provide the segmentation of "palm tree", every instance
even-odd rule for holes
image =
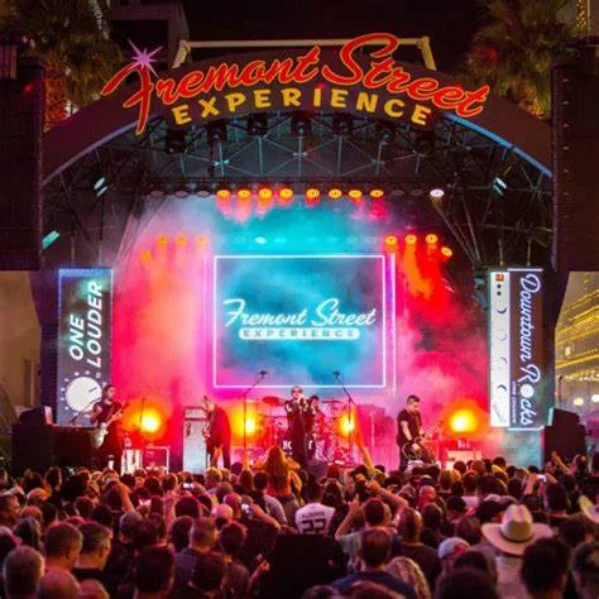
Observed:
[[[85,106],[99,97],[99,92],[107,79],[115,72],[122,61],[122,55],[118,46],[109,39],[103,21],[103,14],[96,9],[101,3],[84,0],[12,0],[8,17],[5,21],[4,28],[9,34],[25,36],[32,41],[31,54],[41,58],[46,69],[46,130],[64,118],[76,108]]]
[[[487,20],[475,35],[473,47],[467,57],[467,70],[476,83],[485,82],[492,86],[493,91],[514,101],[522,107],[540,118],[548,118],[550,107],[550,73],[551,61],[564,43],[576,36],[576,26],[562,21],[561,16],[571,3],[571,0],[486,0],[484,4]]]

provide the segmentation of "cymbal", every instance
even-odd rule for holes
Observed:
[[[262,402],[271,407],[279,407],[283,405],[284,404],[284,400],[283,399],[276,396],[266,396],[262,398]]]

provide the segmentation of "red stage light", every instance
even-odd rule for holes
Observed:
[[[348,436],[355,431],[355,417],[349,417],[347,413],[342,415],[340,419],[339,424],[340,431],[343,436]]]
[[[252,191],[248,188],[242,188],[237,191],[237,196],[239,200],[246,200],[250,199],[252,195]]]
[[[256,433],[256,422],[255,418],[249,417],[247,417],[245,423],[245,427],[246,435],[252,435]]]
[[[23,89],[24,94],[28,95],[32,93],[35,89],[35,87],[34,83],[33,83],[29,82],[31,83],[26,84]]]
[[[385,238],[385,244],[387,247],[391,247],[393,248],[397,246],[398,244],[398,239],[395,235],[390,235]]]
[[[445,246],[444,245],[441,249],[441,252],[443,256],[447,258],[451,258],[453,256],[453,252],[449,247]]]
[[[286,202],[292,200],[294,196],[294,190],[288,187],[284,187],[279,190],[279,197],[282,201]]]
[[[432,233],[427,235],[425,239],[427,244],[432,245],[433,245],[437,244],[439,239],[437,235]]]
[[[348,196],[353,200],[361,200],[363,196],[363,191],[358,189],[354,188],[348,191]]]
[[[343,195],[343,193],[341,189],[337,188],[333,188],[328,191],[328,197],[333,200],[335,200],[340,199]]]
[[[220,200],[226,200],[230,199],[231,195],[231,191],[228,189],[222,188],[224,189],[219,189],[216,193],[216,197]]]
[[[383,198],[384,194],[384,190],[380,189],[376,188],[378,189],[372,189],[369,194],[372,199],[379,199]]]
[[[405,243],[408,245],[415,245],[417,242],[417,236],[413,234],[407,234],[405,238]]]
[[[272,199],[273,195],[273,191],[271,188],[267,187],[261,187],[258,192],[258,196],[260,200],[266,201]]]
[[[316,188],[308,188],[305,193],[306,198],[307,202],[311,204],[316,203],[319,201],[321,194],[320,190]]]
[[[449,427],[452,432],[458,435],[463,434],[472,434],[478,429],[479,425],[478,418],[474,411],[467,408],[466,408],[455,411],[451,416],[449,422]]]

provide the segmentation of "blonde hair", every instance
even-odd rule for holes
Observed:
[[[390,574],[397,579],[409,584],[414,588],[416,599],[431,599],[431,593],[426,579],[419,565],[412,560],[406,557],[396,557],[389,562],[386,567],[386,572]]]
[[[269,478],[269,482],[273,489],[278,490],[282,490],[288,485],[289,477],[289,466],[287,458],[282,449],[278,446],[273,446],[269,449],[266,461],[263,468]]]

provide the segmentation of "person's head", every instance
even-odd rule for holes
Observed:
[[[9,599],[16,598],[34,597],[38,583],[44,571],[44,560],[41,554],[33,548],[25,546],[21,546],[14,549],[7,555],[2,568],[5,594]]]
[[[302,397],[303,393],[303,389],[299,386],[295,385],[297,386],[292,387],[291,392],[291,398],[294,400],[298,400]]]
[[[139,513],[135,511],[127,512],[120,517],[119,524],[119,540],[123,543],[128,544],[133,542],[133,540],[137,526],[143,519]]]
[[[215,521],[211,518],[202,517],[197,519],[194,521],[189,533],[189,546],[196,551],[203,553],[210,552],[216,543],[217,531]]]
[[[264,492],[268,485],[268,476],[264,471],[259,471],[254,474],[253,481],[253,485],[255,490],[259,492]]]
[[[389,559],[391,554],[392,542],[391,534],[386,530],[382,528],[376,528],[372,529],[367,529],[362,532],[361,539],[361,543],[360,556],[365,566],[370,569],[379,569],[383,568]]]
[[[507,465],[506,459],[502,456],[496,456],[492,461],[492,465],[493,465],[497,466],[503,470],[505,470]]]
[[[419,565],[411,559],[404,557],[395,557],[389,562],[385,568],[386,572],[398,579],[407,583],[414,589],[418,598],[423,599],[430,596],[428,583]]]
[[[459,537],[450,537],[445,539],[439,544],[438,550],[438,556],[441,562],[443,573],[447,574],[449,572],[453,569],[453,565],[458,556],[469,548],[469,544],[463,539]]]
[[[479,476],[473,471],[469,471],[462,477],[462,483],[464,490],[467,495],[474,495],[478,488],[478,482]]]
[[[89,519],[94,508],[93,502],[87,497],[80,497],[76,499],[74,506],[77,512],[81,517],[85,519]]]
[[[133,546],[136,552],[140,552],[149,547],[156,546],[158,542],[158,535],[154,523],[148,519],[142,519],[135,528],[133,539]]]
[[[173,583],[174,573],[174,559],[172,554],[169,549],[162,547],[149,547],[140,552],[135,568],[134,579],[135,588],[138,595],[147,596],[166,597],[170,591]]]
[[[522,482],[515,478],[513,478],[508,481],[507,486],[507,493],[518,501],[522,499],[523,491]]]
[[[53,525],[47,530],[45,540],[45,551],[48,564],[56,567],[60,567],[67,570],[71,570],[78,561],[82,546],[83,541],[83,537],[80,531],[72,525],[65,522],[61,522]]]
[[[561,523],[559,527],[559,537],[572,549],[573,549],[586,540],[587,530],[583,521],[579,518],[569,518]]]
[[[47,571],[41,578],[38,583],[36,599],[71,599],[78,596],[80,589],[79,583],[71,573],[65,570],[53,568]]]
[[[59,467],[52,467],[47,470],[45,477],[45,480],[50,489],[55,490],[61,487],[62,481],[62,473]]]
[[[4,561],[7,555],[14,549],[19,545],[19,540],[9,528],[5,526],[0,526],[0,567]]]
[[[317,503],[321,501],[322,497],[322,488],[320,484],[316,481],[312,481],[306,486],[305,493],[305,498],[307,502],[312,503]]]
[[[363,506],[364,517],[367,525],[370,527],[383,526],[387,524],[389,519],[390,513],[384,503],[378,498],[372,497],[365,502]]]
[[[402,540],[410,542],[419,542],[422,528],[422,517],[419,512],[412,508],[404,508],[401,513],[398,526],[398,530]]]
[[[449,520],[455,520],[460,518],[467,512],[467,507],[465,501],[460,497],[454,496],[450,496],[446,502],[447,516]]]
[[[99,504],[94,507],[90,516],[90,520],[97,522],[111,529],[113,525],[113,515],[112,510],[108,506],[103,504]]]
[[[185,516],[189,516],[194,520],[200,517],[200,506],[197,500],[192,496],[184,496],[177,501],[175,505],[175,517]]]
[[[189,516],[180,516],[172,523],[169,534],[169,539],[176,553],[186,548],[189,542],[189,532],[193,524],[193,519]]]
[[[559,484],[551,484],[546,488],[545,497],[546,505],[547,509],[553,512],[563,512],[568,510],[569,506],[569,502],[567,494],[564,488]]]
[[[222,587],[226,572],[226,564],[224,556],[220,554],[212,551],[201,555],[197,558],[190,582],[190,586],[197,591],[207,594],[216,592]]]
[[[469,545],[476,545],[482,540],[482,533],[480,521],[476,517],[466,516],[459,520],[456,526],[456,536],[461,538],[468,542]]]
[[[78,529],[83,536],[83,542],[81,550],[80,561],[85,563],[88,567],[92,567],[100,570],[104,569],[111,550],[111,535],[109,530],[98,523],[92,522],[86,522]]]
[[[113,401],[115,396],[116,390],[115,386],[111,384],[106,384],[108,385],[105,385],[102,391],[102,399],[105,401],[111,402]]]
[[[16,496],[9,493],[0,495],[0,524],[5,525],[10,527],[14,526],[20,515],[21,509],[18,499]]]
[[[240,553],[245,543],[247,536],[246,530],[244,526],[236,522],[231,522],[222,527],[218,536],[218,545],[223,553],[236,558]]]
[[[482,552],[472,549],[468,549],[457,556],[453,563],[453,569],[455,570],[463,568],[468,568],[480,571],[487,574],[495,583],[497,578],[497,571],[494,560],[487,558]]]
[[[438,581],[434,597],[436,599],[463,599],[469,597],[480,599],[500,599],[499,595],[489,575],[475,569],[469,568],[459,568],[446,575],[441,577]]]
[[[41,550],[41,527],[40,523],[36,518],[30,517],[20,519],[13,529],[16,536],[20,538],[23,544],[30,546],[37,550]]]
[[[572,569],[574,580],[580,599],[596,599],[599,595],[599,542],[581,544],[574,552],[572,562]]]
[[[420,399],[418,396],[414,395],[409,395],[406,400],[406,407],[408,411],[413,412],[419,412],[420,406]]]
[[[557,537],[541,539],[532,544],[525,549],[521,569],[521,579],[529,594],[533,597],[541,596],[552,591],[563,592],[567,582],[570,551],[566,544]]]

